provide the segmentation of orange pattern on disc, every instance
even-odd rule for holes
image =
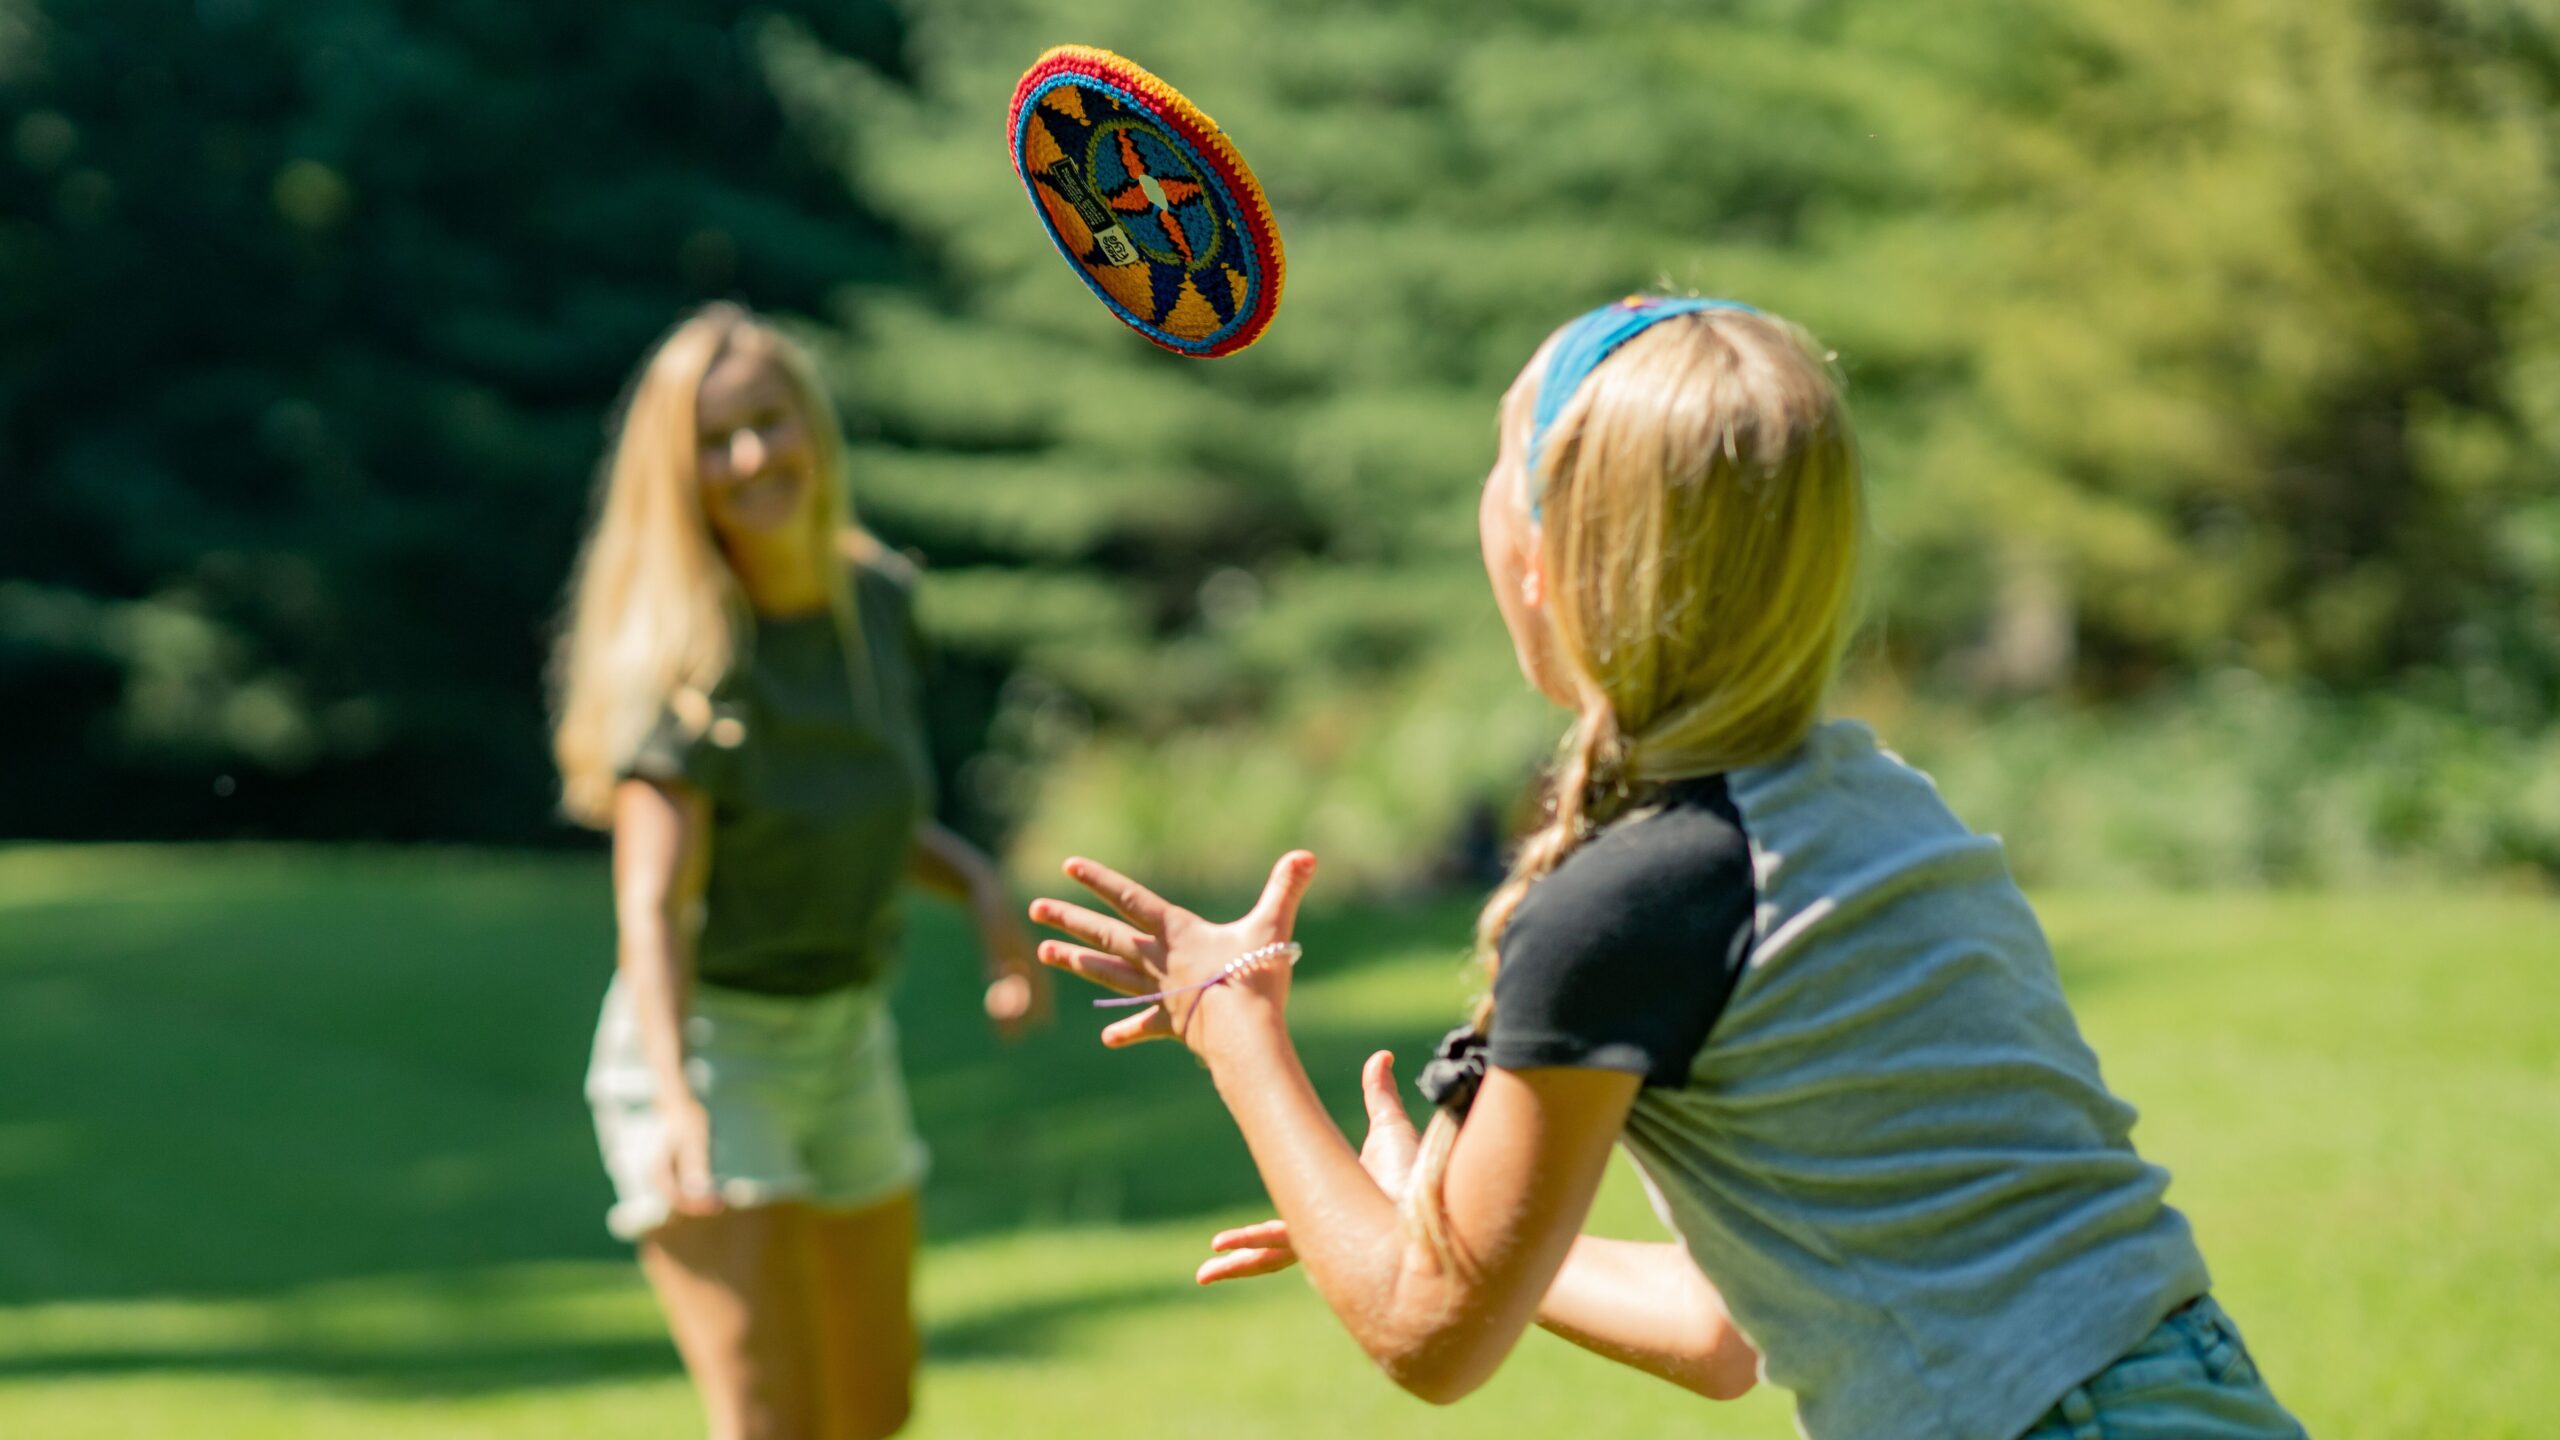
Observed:
[[[1031,166],[1035,171],[1046,171],[1064,158],[1064,153],[1044,123],[1036,115],[1028,122],[1025,146]],[[1054,93],[1067,93],[1063,87]]]
[[[1111,266],[1099,265],[1089,271],[1095,279],[1114,299],[1140,317],[1151,322],[1156,320],[1154,298],[1150,273],[1144,265]]]
[[[1125,58],[1093,47],[1064,44],[1044,52],[1018,81],[1007,117],[1009,155],[1052,239],[1083,280],[1115,315],[1158,346],[1197,358],[1216,358],[1250,345],[1268,326],[1280,302],[1287,266],[1268,198],[1225,132],[1177,90]]]
[[[1095,242],[1092,233],[1074,207],[1046,187],[1040,187],[1037,193],[1045,211],[1064,240],[1081,251],[1090,250]]]

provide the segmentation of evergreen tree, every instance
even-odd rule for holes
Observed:
[[[2233,661],[2327,685],[2429,684],[2521,719],[2547,718],[2560,677],[2560,512],[2549,498],[2555,321],[2550,34],[2515,11],[2422,9],[2369,0],[2312,14],[2257,1],[1910,8],[1887,0],[1575,4],[1193,6],[954,0],[922,23],[923,89],[895,89],[784,36],[772,72],[804,129],[834,147],[849,178],[949,261],[938,289],[866,292],[843,310],[842,383],[879,417],[856,483],[875,517],[936,559],[928,614],[955,647],[988,666],[1020,664],[973,792],[1031,815],[1028,850],[1104,849],[1172,873],[1249,874],[1280,844],[1311,843],[1358,876],[1406,876],[1512,786],[1560,720],[1521,692],[1482,588],[1472,515],[1500,390],[1546,329],[1598,300],[1659,283],[1747,297],[1802,319],[1839,347],[1867,442],[1887,547],[1883,672],[1958,695],[2062,687],[2096,698],[2152,691]],[[1059,39],[1114,47],[1184,88],[1231,132],[1272,193],[1290,256],[1288,293],[1268,338],[1233,359],[1188,363],[1121,334],[1053,254],[1003,157],[1001,121],[1014,76]]]
[[[347,0],[24,0],[0,22],[0,752],[27,758],[0,781],[0,833],[552,834],[535,677],[611,395],[642,347],[687,303],[721,293],[809,315],[854,429],[857,504],[931,564],[926,619],[947,645],[938,723],[963,817],[1026,820],[1025,853],[1085,847],[1204,877],[1253,873],[1280,844],[1315,843],[1341,876],[1407,879],[1484,826],[1561,723],[1516,680],[1475,559],[1474,508],[1501,390],[1545,330],[1600,299],[1662,284],[1748,298],[1803,320],[1839,349],[1873,472],[1886,562],[1871,690],[2160,707],[2232,664],[2310,692],[2398,690],[2441,712],[2532,731],[2560,705],[2560,134],[2560,29],[2510,0],[2355,0],[2314,13],[2264,0],[1909,6],[1886,0],[1495,0],[1168,7],[1120,0],[945,0],[904,33],[886,1],[733,15],[683,0],[530,8],[461,0],[390,13]],[[1217,363],[1168,357],[1117,328],[1055,256],[1007,164],[1000,123],[1020,69],[1057,40],[1107,45],[1166,75],[1226,125],[1273,193],[1291,259],[1286,301],[1265,340]]]
[[[716,295],[805,310],[843,281],[895,277],[907,266],[894,239],[789,134],[761,75],[753,22],[706,0],[525,4],[478,0],[390,8],[354,0],[31,0],[0,18],[0,532],[0,835],[285,834],[520,839],[556,836],[539,688],[547,636],[616,391],[646,345],[688,306]],[[885,0],[803,8],[803,37],[895,75],[902,31]]]

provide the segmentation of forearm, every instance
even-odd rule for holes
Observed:
[[[690,1007],[693,976],[693,942],[709,871],[709,802],[691,786],[636,780],[624,780],[615,791],[613,868],[618,967],[662,1107],[693,1097],[685,1074],[683,1026]]]
[[[660,1098],[692,1095],[685,1073],[683,1023],[691,1007],[692,959],[671,916],[652,915],[623,921],[617,949],[617,966],[630,1003],[644,1058],[657,1083]]]
[[[1745,1394],[1757,1378],[1757,1355],[1733,1325],[1718,1293],[1680,1245],[1580,1237],[1539,1306],[1539,1325],[1582,1348],[1716,1400]]]
[[[1117,911],[1120,919],[1047,899],[1034,904],[1031,916],[1086,943],[1049,945],[1043,958],[1148,1005],[1101,1035],[1113,1048],[1177,1036],[1205,1060],[1310,1279],[1359,1345],[1402,1387],[1435,1404],[1456,1400],[1487,1378],[1525,1332],[1581,1226],[1638,1086],[1638,1077],[1604,1070],[1489,1071],[1441,1179],[1450,1254],[1436,1255],[1400,1222],[1397,1205],[1370,1175],[1318,1101],[1285,1029],[1289,971],[1266,958],[1290,934],[1314,861],[1299,850],[1282,856],[1256,906],[1234,925],[1211,926],[1108,867],[1077,856],[1065,870]],[[1391,1093],[1371,1111],[1402,1113]]]
[[[971,843],[936,822],[926,821],[920,826],[910,851],[907,874],[912,882],[931,893],[964,905],[995,905],[1004,909],[1001,877],[992,860]]]
[[[1431,1262],[1406,1235],[1394,1201],[1371,1178],[1313,1090],[1275,1006],[1244,994],[1219,993],[1206,998],[1191,1022],[1225,1032],[1204,1036],[1213,1079],[1237,1123],[1309,1279],[1355,1340],[1399,1384],[1433,1402],[1451,1401],[1474,1387],[1510,1347],[1505,1341],[1485,1363],[1471,1363],[1470,1351],[1500,1319],[1460,1303],[1453,1276]]]

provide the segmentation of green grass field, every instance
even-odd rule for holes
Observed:
[[[699,1433],[690,1397],[639,1277],[599,1226],[606,1196],[578,1088],[593,1009],[610,967],[603,872],[587,860],[458,854],[0,849],[0,1437],[681,1437]],[[2279,1390],[2322,1437],[2549,1435],[2560,1390],[2560,913],[2541,898],[2407,895],[2299,896],[2043,896],[2068,983],[2114,1084],[2144,1109],[2143,1148],[2173,1168],[2221,1285]],[[1004,1052],[973,1015],[973,970],[951,916],[922,912],[900,999],[917,1104],[937,1157],[921,1290],[929,1352],[917,1436],[1515,1437],[1792,1435],[1781,1395],[1716,1408],[1534,1333],[1490,1388],[1448,1412],[1411,1402],[1374,1374],[1294,1276],[1202,1293],[1187,1278],[1213,1228],[1261,1214],[1256,1181],[1201,1076],[1177,1050],[1103,1055],[1077,1003],[1054,1032]],[[1417,1057],[1458,1010],[1466,905],[1311,914],[1296,1019],[1313,1068],[1347,1116],[1358,1057],[1380,1043]],[[1595,1225],[1610,1234],[1657,1234],[1629,1173],[1614,1174]]]

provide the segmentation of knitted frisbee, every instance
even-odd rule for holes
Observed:
[[[1008,127],[1014,165],[1052,238],[1098,298],[1124,323],[1164,349],[1203,359],[1231,354],[1256,340],[1277,310],[1285,266],[1279,237],[1263,190],[1223,132],[1179,92],[1144,69],[1105,49],[1068,45],[1046,51],[1022,78],[1012,99]]]

